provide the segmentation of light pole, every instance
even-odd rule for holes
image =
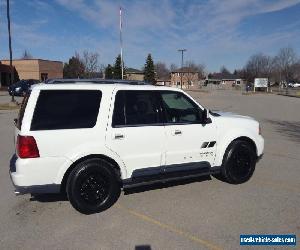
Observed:
[[[178,49],[178,52],[181,52],[181,70],[183,70],[183,53],[187,50],[185,49]],[[183,72],[180,72],[181,80],[181,88],[182,90],[183,78]]]
[[[7,0],[7,18],[8,30],[9,46],[10,65],[10,85],[12,85],[14,80],[14,72],[12,64],[12,50],[11,39],[11,35],[10,18],[10,4],[9,0]],[[15,102],[14,96],[14,92],[13,91],[11,102]]]

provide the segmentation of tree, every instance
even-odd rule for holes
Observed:
[[[220,69],[220,73],[227,74],[231,74],[231,72],[223,65]]]
[[[178,69],[177,65],[172,63],[170,66],[170,71],[172,72]]]
[[[22,57],[20,58],[23,59],[32,59],[33,58],[31,54],[30,55],[30,51],[29,53],[26,49],[23,53]]]
[[[187,65],[184,67],[185,71],[186,71],[184,75],[188,82],[188,88],[191,83],[192,85],[192,81],[203,79],[205,76],[205,66],[202,64],[197,64],[192,61],[188,61],[184,64]],[[195,79],[195,74],[197,74],[197,76]]]
[[[116,58],[113,70],[113,78],[116,79],[122,79],[122,68],[121,59],[121,55],[119,54]]]
[[[165,63],[161,62],[159,62],[155,64],[155,70],[158,78],[160,79],[169,78],[170,76],[170,72],[168,68],[167,68]]]
[[[246,65],[244,71],[245,69],[245,75],[247,80],[249,81],[253,81],[255,79],[253,78],[262,77],[270,77],[273,67],[273,59],[269,56],[262,54],[263,53],[259,53],[251,56]]]
[[[154,65],[151,54],[148,54],[145,65],[144,70],[144,80],[149,83],[154,84],[156,83],[155,74]]]
[[[113,68],[109,63],[105,69],[105,79],[113,79]]]
[[[274,59],[274,63],[280,72],[281,78],[287,82],[292,78],[292,73],[293,65],[296,64],[297,60],[296,52],[295,52],[293,48],[288,47],[286,48],[281,48],[278,54]]]
[[[83,53],[82,59],[81,60],[84,66],[84,74],[86,78],[92,78],[97,76],[100,72],[99,58],[99,54],[96,52],[90,52],[85,50]]]
[[[79,56],[79,54],[75,53],[75,56],[71,57],[68,62],[64,64],[63,73],[63,77],[66,78],[83,78],[85,74],[85,68],[84,64],[81,60]]]

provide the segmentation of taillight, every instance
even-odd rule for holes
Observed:
[[[36,158],[40,157],[38,148],[35,140],[33,136],[24,136],[18,135],[17,140],[16,148],[18,156],[21,158]]]

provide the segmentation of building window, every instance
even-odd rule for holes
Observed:
[[[48,79],[48,73],[41,73],[41,81],[44,81]]]
[[[181,85],[180,84],[179,80],[178,82],[177,80],[177,86]]]

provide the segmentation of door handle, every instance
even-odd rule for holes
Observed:
[[[116,134],[114,138],[117,139],[124,139],[125,136],[122,134]]]
[[[174,135],[181,135],[182,134],[181,130],[175,130]]]

